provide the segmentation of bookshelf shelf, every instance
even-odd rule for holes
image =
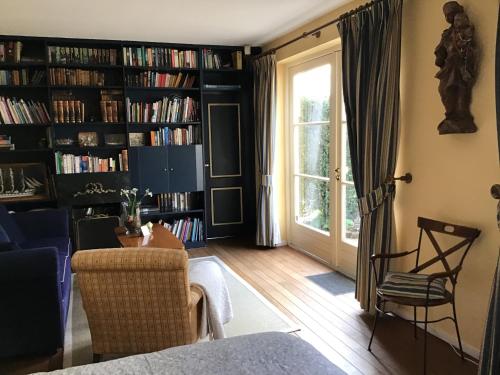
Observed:
[[[45,85],[0,85],[0,90],[3,89],[45,89],[49,86]]]
[[[38,149],[26,149],[6,150],[0,150],[0,153],[5,154],[10,153],[14,154],[19,153],[41,153],[52,152],[52,149],[48,148],[40,148]]]
[[[78,69],[123,69],[123,65],[119,65],[99,64],[79,64],[75,63],[67,64],[61,64],[52,63],[48,64],[49,69],[50,68],[66,68],[73,69],[71,68]]]
[[[158,211],[154,212],[141,213],[141,217],[149,218],[158,217],[166,217],[179,216],[183,216],[193,214],[199,214],[204,212],[204,209],[191,209],[193,210],[175,211],[166,211],[162,212]]]
[[[123,86],[116,85],[108,86],[95,86],[73,85],[50,85],[49,88],[57,90],[94,90],[98,89],[100,90],[113,89],[117,89],[122,90]]]
[[[181,68],[165,67],[143,66],[130,66],[126,65],[124,66],[125,70],[146,71],[169,72],[177,73],[180,72],[199,72],[200,68]]]
[[[66,178],[69,176],[73,177],[88,176],[110,175],[127,174],[130,172],[126,171],[115,171],[113,172],[95,172],[75,173],[67,173],[55,174],[56,179],[57,178]]]
[[[202,70],[206,73],[219,72],[242,72],[242,69],[230,68],[225,68],[213,69],[205,68]]]
[[[118,123],[110,122],[85,122],[81,123],[53,123],[53,126],[58,128],[71,127],[120,127],[124,127],[126,123],[122,122],[116,122]]]
[[[104,151],[121,150],[127,148],[126,145],[106,145],[104,146],[89,146],[85,147],[73,146],[54,146],[54,150],[59,151],[82,152],[87,152],[91,153],[93,151]]]
[[[192,92],[196,92],[200,90],[201,89],[197,87],[193,88],[185,88],[165,87],[144,87],[128,86],[127,85],[126,90],[131,91],[179,91]]]
[[[0,63],[0,70],[5,69],[28,68],[26,67],[41,68],[45,68],[46,66],[45,62],[20,62],[18,63]]]
[[[41,129],[45,128],[50,127],[50,124],[0,124],[0,130],[3,129],[23,128],[39,128]]]

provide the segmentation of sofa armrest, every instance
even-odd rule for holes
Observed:
[[[69,220],[68,211],[65,209],[48,209],[46,210],[32,211],[16,213],[13,216],[25,237],[30,240],[34,240],[42,238],[59,237],[69,237]]]
[[[21,355],[51,355],[63,346],[64,333],[61,288],[57,249],[52,247],[25,250],[17,250],[0,253],[0,298],[2,305],[0,312],[0,330],[2,338],[0,342],[0,357],[4,358]]]
[[[201,330],[202,304],[203,293],[202,289],[195,285],[190,285],[190,295],[191,299],[189,308],[190,312],[191,338],[191,342],[194,343],[200,338]]]

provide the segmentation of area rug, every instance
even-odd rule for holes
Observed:
[[[247,334],[274,331],[291,332],[299,330],[287,317],[225,264],[222,260],[215,256],[206,257],[190,259],[190,263],[208,260],[214,261],[220,265],[227,284],[233,307],[234,316],[233,320],[225,325],[225,331],[227,338]],[[91,337],[85,313],[83,309],[80,292],[75,278],[73,278],[72,293],[66,330],[64,354],[64,368],[92,363]]]
[[[326,273],[308,276],[306,277],[333,295],[339,295],[343,294],[354,293],[355,289],[355,282],[351,279],[345,276],[338,272],[334,272],[336,271]]]

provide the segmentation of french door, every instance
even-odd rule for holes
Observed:
[[[287,123],[288,181],[289,245],[311,254],[348,275],[354,278],[356,265],[357,230],[359,229],[359,220],[348,151],[347,135],[341,90],[340,65],[340,50],[330,52],[290,66],[288,72],[288,119]]]

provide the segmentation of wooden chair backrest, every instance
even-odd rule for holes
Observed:
[[[409,272],[417,273],[440,261],[447,272],[451,272],[452,268],[446,258],[461,249],[465,249],[458,263],[461,267],[470,248],[475,240],[481,232],[477,229],[426,218],[418,217],[417,225],[420,229],[416,266]],[[421,246],[423,233],[427,235],[437,254],[432,258],[420,265],[418,264],[419,260]],[[447,249],[443,250],[436,239],[433,233],[441,233],[460,238],[460,241]],[[454,286],[457,281],[457,275],[450,277]]]

